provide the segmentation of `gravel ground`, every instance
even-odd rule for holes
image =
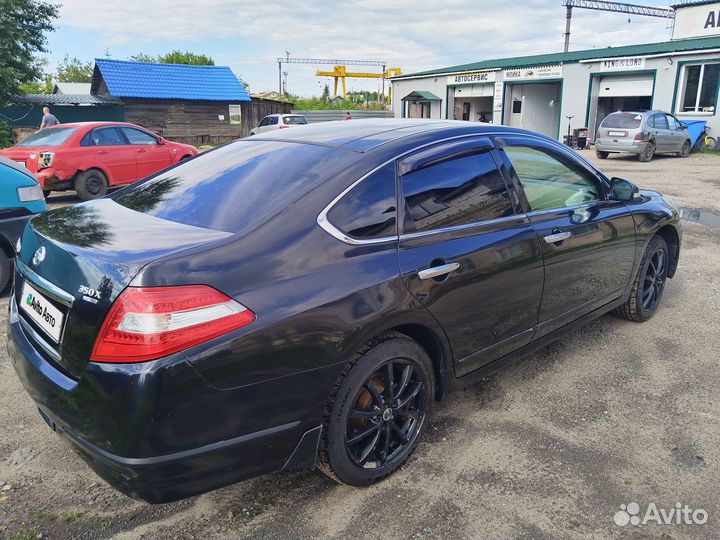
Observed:
[[[63,442],[48,429],[20,385],[6,357],[3,331],[0,337],[0,521],[0,535],[10,538],[242,538],[496,538],[505,537],[526,538],[720,538],[720,381],[717,364],[720,341],[720,228],[686,222],[684,248],[677,276],[667,286],[662,308],[651,322],[636,325],[607,315],[479,384],[453,394],[435,407],[430,428],[411,461],[396,476],[365,490],[336,485],[318,472],[268,475],[174,504],[151,506],[123,496],[99,480]],[[607,172],[673,195],[681,206],[720,213],[720,156],[693,156],[685,160],[660,157],[645,165],[630,158],[614,157],[597,163]],[[642,516],[650,502],[667,511],[677,503],[708,512],[707,524],[617,526],[612,519],[624,504],[639,503]],[[73,202],[73,196],[53,196],[53,206]],[[0,299],[0,323],[4,329],[7,297]],[[593,152],[583,154],[595,161]]]

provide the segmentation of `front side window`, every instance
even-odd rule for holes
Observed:
[[[537,211],[569,207],[601,199],[601,191],[594,181],[578,166],[550,155],[543,151],[534,148],[519,146],[503,148],[503,150],[512,164],[519,181],[522,186],[529,204],[531,211]]]
[[[262,119],[258,127],[263,127],[268,125],[269,123],[269,119],[270,118],[266,117]]]
[[[682,96],[682,106],[679,112],[699,112],[714,113],[718,98],[718,88],[720,84],[720,63],[716,64],[709,64],[689,65],[684,67],[684,86]]]
[[[666,115],[668,125],[670,130],[675,130],[679,129],[679,125],[677,120],[674,116],[670,115]]]
[[[329,212],[327,217],[331,224],[344,233],[352,237],[366,239],[389,237],[397,234],[396,228],[397,214],[396,207],[395,168],[394,163],[390,163],[362,181],[343,197]]]
[[[122,127],[121,129],[131,145],[157,145],[157,139],[153,136],[143,131],[133,128],[126,127]]]
[[[448,160],[406,173],[402,178],[402,190],[405,201],[405,207],[410,219],[405,219],[405,232],[426,231],[460,225],[469,224],[512,215],[514,211],[509,196],[507,187],[491,154],[487,151],[480,153]]]
[[[278,117],[276,116],[272,116],[274,117],[268,117],[268,120],[270,125],[274,125],[278,124]]]

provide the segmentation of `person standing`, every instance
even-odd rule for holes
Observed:
[[[52,114],[51,115],[50,110],[47,106],[43,108],[43,115],[41,124],[39,129],[42,129],[60,124],[59,120]]]
[[[352,120],[352,116],[351,116],[350,112],[346,112],[345,119],[346,120]]]

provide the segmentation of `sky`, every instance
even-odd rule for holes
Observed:
[[[276,58],[290,52],[291,57],[382,60],[406,73],[496,58],[562,51],[566,12],[561,0],[456,0],[431,1],[405,0],[370,0],[356,1],[304,0],[291,2],[276,0],[131,0],[111,1],[85,0],[60,0],[62,4],[56,30],[48,36],[48,64],[50,71],[66,54],[85,60],[106,57],[125,59],[137,53],[158,54],[177,49],[210,55],[217,65],[228,65],[249,84],[251,93],[278,90],[278,67]],[[671,32],[665,19],[583,10],[575,8],[571,32],[571,51],[669,40]],[[324,85],[333,81],[314,75],[317,68],[332,70],[332,66],[289,64],[283,70],[288,72],[287,91],[302,96],[320,95]],[[348,90],[377,90],[380,84],[377,80],[348,79]],[[637,0],[646,5],[667,7],[668,0]],[[348,67],[355,71],[381,71],[379,67]]]

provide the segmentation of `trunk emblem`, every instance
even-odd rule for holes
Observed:
[[[36,266],[45,260],[46,254],[46,249],[43,245],[36,250],[36,251],[33,256],[32,260],[32,264]]]

